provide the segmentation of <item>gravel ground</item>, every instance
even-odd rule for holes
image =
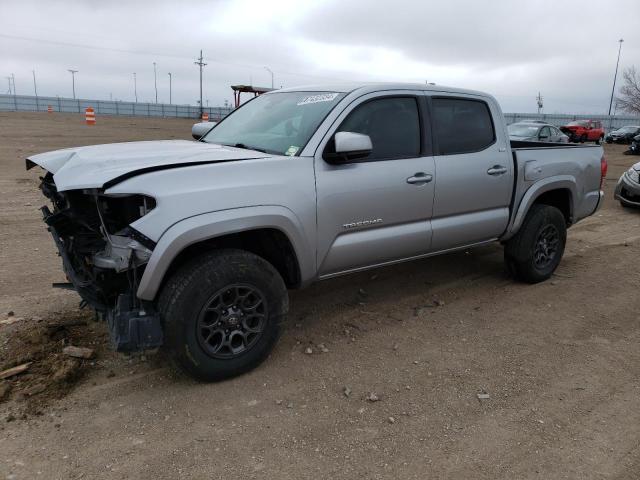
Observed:
[[[52,242],[41,221],[38,208],[44,201],[36,187],[38,171],[24,171],[24,159],[28,154],[77,145],[160,138],[189,138],[190,120],[99,117],[96,127],[86,127],[80,115],[0,113],[0,320],[20,319],[0,326],[0,364],[8,366],[33,358],[32,370],[0,384],[0,477],[14,479],[57,478],[154,479],[248,478],[531,479],[640,479],[640,276],[636,273],[640,249],[640,212],[623,209],[611,198],[616,178],[639,157],[622,156],[623,146],[605,146],[610,165],[603,209],[571,228],[564,260],[552,280],[534,286],[515,283],[505,275],[500,245],[490,246],[321,282],[304,291],[291,293],[290,326],[266,364],[245,376],[218,384],[199,384],[171,370],[161,355],[126,357],[107,350],[104,326],[77,309],[79,299],[74,293],[51,289],[51,282],[65,281]],[[95,358],[64,363],[61,350],[69,344],[95,349]]]

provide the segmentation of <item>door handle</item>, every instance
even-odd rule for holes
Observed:
[[[423,172],[417,172],[412,176],[406,179],[406,183],[420,185],[428,183],[432,181],[433,177],[431,174],[427,174]]]
[[[509,170],[505,167],[500,165],[494,165],[493,167],[487,170],[487,174],[489,175],[496,176],[504,174]]]

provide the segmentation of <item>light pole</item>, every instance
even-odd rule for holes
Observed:
[[[154,70],[154,79],[155,97],[155,101],[156,105],[158,103],[157,92],[157,83],[156,66],[156,62],[153,62]]]
[[[172,102],[172,73],[170,72],[168,72],[169,80],[169,103],[171,106]]]
[[[11,75],[11,76],[13,84],[13,95],[15,96],[17,95],[16,91],[15,80],[15,76],[13,72]]]
[[[76,70],[68,69],[68,70],[72,75],[72,85],[73,99],[77,98],[76,97],[75,92],[75,73],[78,73],[78,70]]]
[[[37,89],[36,78],[35,74],[35,70],[32,70],[33,75],[34,89],[36,105],[36,111],[39,111],[39,106]]]
[[[12,91],[11,80],[11,76],[8,76],[6,77],[8,81],[9,89],[8,94],[11,95]]]
[[[134,86],[134,91],[135,103],[139,102],[138,101],[137,92],[137,83],[136,72],[133,72]]]
[[[36,99],[37,99],[38,95],[37,90],[36,78],[35,74],[35,70],[32,70],[33,76],[34,87],[34,91]]]
[[[274,74],[272,70],[269,67],[265,66],[264,69],[266,69],[271,75],[271,87],[273,90],[274,86]]]
[[[621,39],[617,42],[619,42],[619,48],[615,72],[611,96],[609,109],[608,114],[610,117],[613,101],[613,99],[615,91],[615,86],[617,78],[617,75],[620,57],[622,44],[625,40]]]

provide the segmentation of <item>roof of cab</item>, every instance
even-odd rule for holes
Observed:
[[[388,90],[421,90],[435,92],[453,93],[474,95],[486,97],[492,96],[483,92],[471,90],[447,87],[445,86],[415,83],[387,83],[365,82],[349,82],[351,83],[321,84],[305,85],[281,89],[274,92],[330,92],[350,93],[359,90],[364,93]]]

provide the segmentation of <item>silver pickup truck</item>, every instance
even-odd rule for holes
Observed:
[[[40,187],[52,204],[41,211],[60,253],[69,283],[83,301],[107,319],[113,345],[121,352],[167,346],[171,356],[187,373],[204,380],[218,380],[245,372],[264,360],[278,339],[288,308],[287,289],[302,288],[317,280],[499,241],[504,245],[506,265],[515,278],[533,283],[548,279],[562,259],[568,227],[595,212],[602,198],[601,188],[607,165],[601,147],[510,141],[500,108],[494,97],[479,92],[424,85],[396,84],[360,84],[283,89],[252,99],[217,124],[194,126],[195,141],[151,141],[80,147],[34,155],[27,159],[27,169],[37,165],[46,171]]]

